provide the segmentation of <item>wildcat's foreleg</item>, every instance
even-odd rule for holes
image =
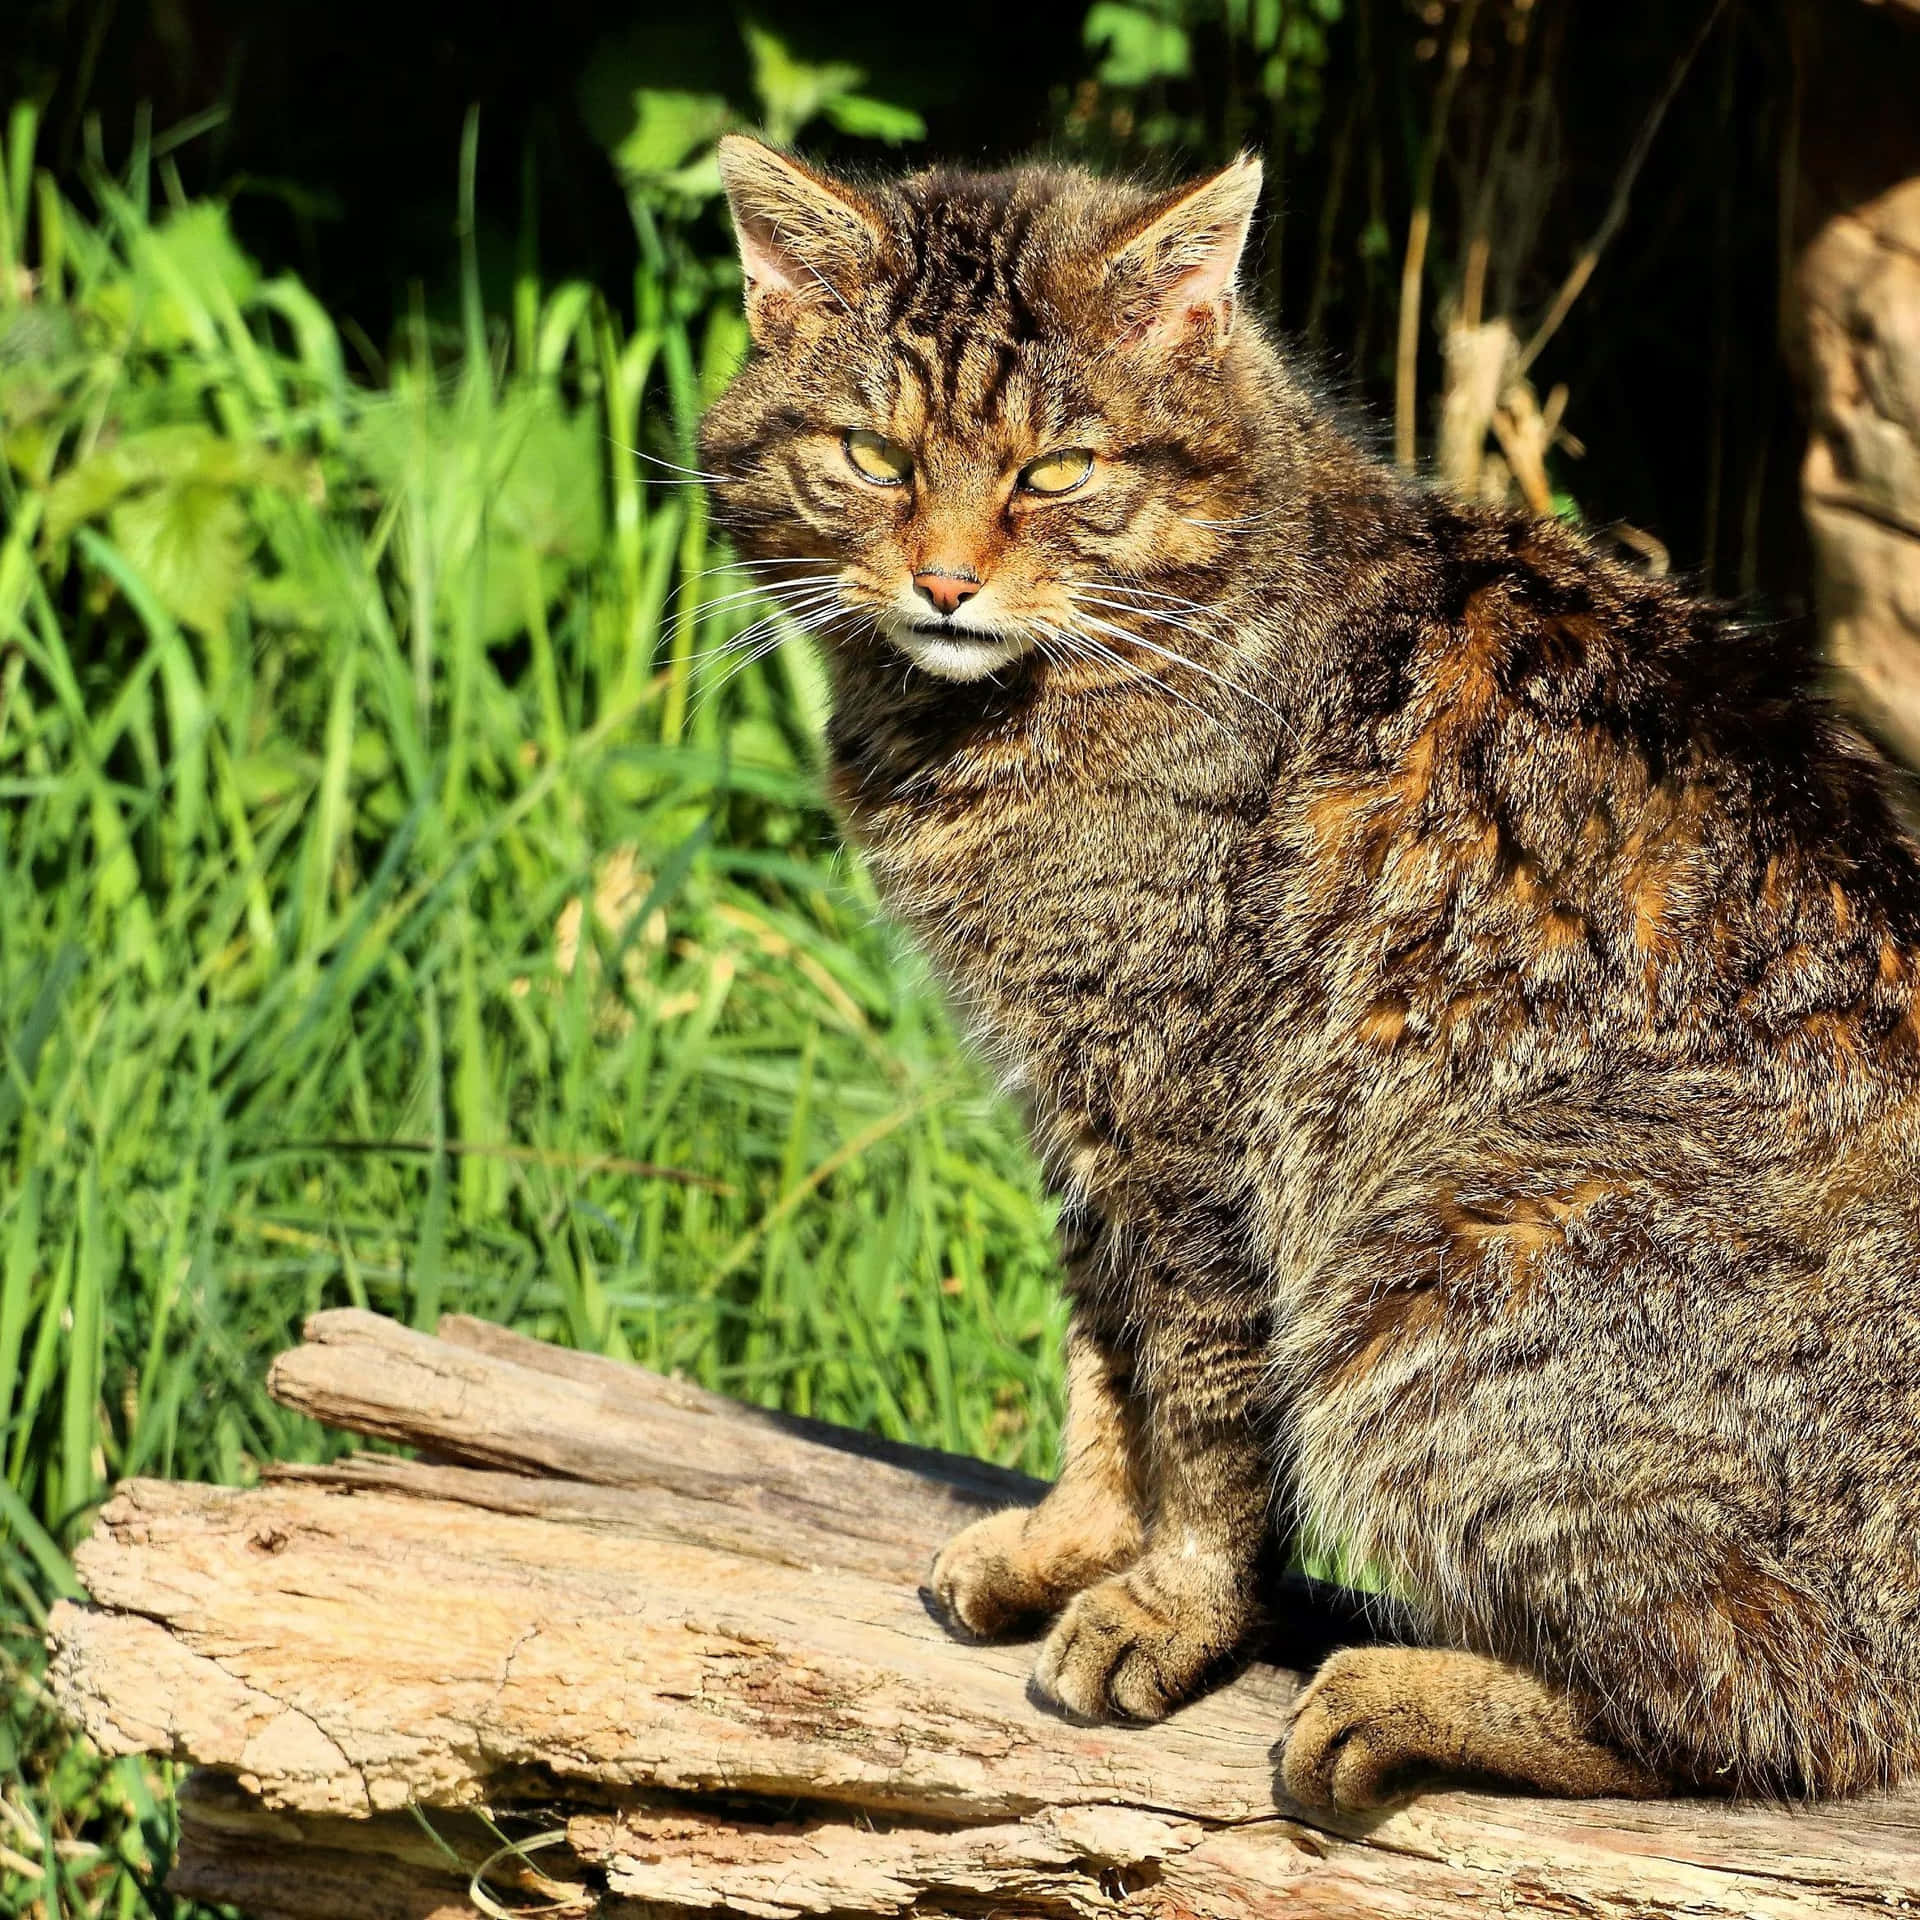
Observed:
[[[1107,1343],[1084,1313],[1075,1316],[1067,1341],[1067,1414],[1062,1473],[1038,1506],[999,1512],[964,1529],[935,1558],[928,1586],[948,1618],[983,1637],[1055,1611],[1090,1583],[1127,1565],[1140,1550],[1144,1535],[1139,1445],[1132,1395],[1132,1366],[1124,1351]]]
[[[1069,1603],[1042,1649],[1034,1680],[1043,1693],[1068,1710],[1092,1718],[1158,1719],[1193,1694],[1242,1644],[1254,1619],[1256,1573],[1265,1540],[1270,1503],[1269,1465],[1256,1411],[1263,1374],[1260,1330],[1227,1308],[1210,1309],[1188,1296],[1142,1331],[1137,1366],[1150,1478],[1150,1515],[1145,1548],[1127,1569],[1088,1587]]]

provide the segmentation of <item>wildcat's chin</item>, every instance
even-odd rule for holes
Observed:
[[[882,626],[889,640],[915,667],[935,677],[961,683],[981,680],[1012,666],[1032,651],[1032,642],[1024,638],[927,625],[891,619]]]

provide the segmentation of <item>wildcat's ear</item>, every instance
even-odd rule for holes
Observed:
[[[749,136],[728,135],[719,142],[718,158],[745,275],[747,318],[756,340],[790,322],[798,310],[814,306],[846,308],[871,268],[883,231],[879,216],[853,189],[816,173]]]
[[[1224,343],[1232,323],[1236,278],[1262,188],[1263,170],[1258,156],[1245,152],[1225,169],[1156,203],[1112,249],[1109,266],[1120,286],[1129,323],[1128,338],[1144,344],[1171,345],[1185,339],[1197,320],[1209,328],[1212,344]]]

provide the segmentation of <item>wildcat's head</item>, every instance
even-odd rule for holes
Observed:
[[[1259,395],[1271,382],[1271,350],[1235,311],[1235,280],[1261,184],[1259,163],[1248,156],[1201,183],[1165,194],[1047,166],[979,176],[937,170],[876,188],[833,181],[745,137],[722,141],[721,164],[741,251],[755,355],[707,417],[702,461],[719,476],[715,511],[800,620],[842,651],[893,658],[949,681],[979,680],[1027,658],[1133,670],[1193,652],[1204,610],[1220,606],[1237,535],[1251,523],[1275,419]]]

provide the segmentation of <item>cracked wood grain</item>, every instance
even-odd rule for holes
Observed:
[[[1278,1798],[1273,1762],[1296,1677],[1262,1665],[1156,1728],[1083,1727],[1038,1709],[1027,1693],[1030,1647],[958,1645],[929,1616],[916,1587],[933,1545],[981,1508],[1038,1491],[1015,1475],[746,1409],[684,1385],[456,1320],[436,1340],[362,1313],[332,1313],[274,1368],[275,1393],[338,1426],[422,1447],[430,1460],[367,1453],[326,1467],[282,1468],[248,1491],[134,1481],[118,1489],[77,1558],[93,1604],[57,1608],[52,1631],[59,1696],[106,1752],[162,1752],[203,1768],[184,1800],[175,1890],[275,1920],[439,1920],[470,1911],[465,1879],[505,1833],[547,1836],[541,1853],[497,1864],[488,1884],[506,1904],[606,1916],[963,1913],[1176,1916],[1517,1913],[1799,1917],[1920,1912],[1920,1800],[1902,1799],[1800,1812],[1703,1804],[1558,1803],[1452,1791],[1426,1794],[1378,1820],[1331,1828]]]

